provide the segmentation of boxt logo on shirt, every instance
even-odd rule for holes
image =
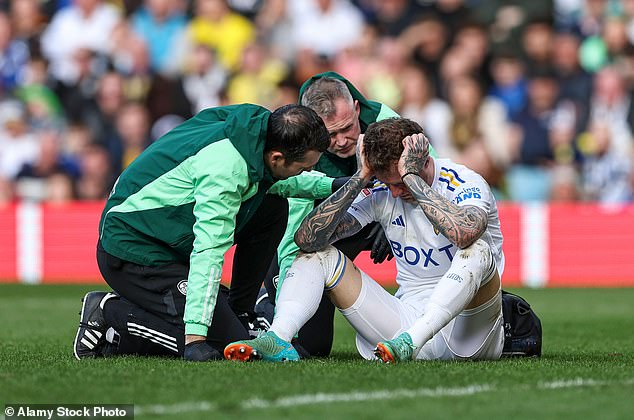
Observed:
[[[421,265],[424,269],[430,266],[440,266],[439,262],[444,262],[442,259],[447,259],[450,263],[453,259],[453,255],[451,251],[454,246],[452,243],[440,248],[425,248],[409,246],[409,245],[404,246],[400,243],[396,241],[390,240],[390,244],[392,248],[394,256],[405,261],[408,265]]]

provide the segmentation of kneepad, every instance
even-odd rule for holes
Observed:
[[[540,320],[526,300],[519,296],[502,290],[502,305],[505,337],[502,357],[540,357],[542,344],[542,328]]]

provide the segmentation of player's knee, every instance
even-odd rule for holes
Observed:
[[[318,262],[320,270],[323,273],[325,289],[330,290],[336,286],[344,275],[347,263],[347,259],[343,253],[332,246],[329,246],[324,249],[313,253],[306,253],[300,252],[297,258],[313,261],[313,263]]]
[[[333,289],[339,282],[343,276],[346,270],[347,260],[346,256],[340,251],[334,247],[328,246],[320,251],[312,252],[299,252],[293,263],[291,270],[287,273],[287,277],[299,269],[306,272],[311,272],[320,276],[324,281],[324,287],[327,291]]]
[[[479,239],[467,247],[459,250],[454,257],[453,262],[466,266],[472,274],[472,278],[480,284],[484,283],[491,277],[492,271],[495,267],[492,250],[489,244],[481,239]]]

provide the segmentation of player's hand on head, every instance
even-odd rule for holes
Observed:
[[[401,177],[407,173],[415,173],[420,174],[422,171],[429,155],[429,141],[423,133],[418,133],[405,137],[402,141],[404,149],[398,162],[398,170]]]
[[[365,135],[361,134],[358,139],[356,146],[356,151],[357,167],[360,173],[360,176],[367,181],[368,181],[372,178],[373,174],[369,168],[366,161],[365,162],[365,157],[363,153],[364,148],[363,139]]]

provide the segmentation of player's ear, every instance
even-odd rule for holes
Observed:
[[[284,166],[286,162],[285,154],[279,151],[272,150],[269,154],[268,158],[270,163],[271,167],[277,168],[278,167]]]
[[[360,105],[358,100],[354,100],[354,104],[355,112],[357,116],[357,118],[360,114]]]

